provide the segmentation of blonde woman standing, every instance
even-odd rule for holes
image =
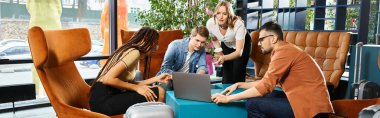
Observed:
[[[233,11],[232,7],[230,3],[226,1],[222,1],[218,3],[215,9],[213,17],[207,21],[207,28],[209,31],[212,38],[215,49],[217,62],[213,63],[218,65],[223,64],[223,76],[222,83],[226,83],[229,84],[239,82],[244,82],[246,73],[246,66],[249,58],[251,47],[251,39],[245,27],[243,22],[240,17],[236,16]]]

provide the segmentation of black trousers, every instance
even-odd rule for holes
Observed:
[[[231,84],[239,82],[243,82],[245,81],[246,71],[246,66],[250,55],[251,49],[251,38],[249,34],[247,33],[246,33],[244,46],[242,56],[238,58],[232,60],[226,61],[223,64],[223,74],[222,83],[225,84]],[[237,49],[230,48],[225,45],[223,41],[221,44],[221,45],[224,55],[230,54],[231,53],[235,51]]]
[[[90,93],[90,110],[96,112],[111,116],[113,115],[124,114],[129,107],[137,103],[147,102],[146,101],[145,97],[141,95],[134,91],[128,91],[130,90],[122,91],[121,90],[108,86],[107,86],[99,82],[96,83],[96,84],[92,86]],[[155,88],[151,88],[156,95],[159,96],[157,87],[153,87]],[[157,98],[156,101],[158,100]]]

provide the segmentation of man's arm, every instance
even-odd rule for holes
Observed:
[[[209,71],[208,70],[206,63],[206,54],[204,51],[201,55],[199,61],[198,59],[198,64],[197,62],[198,68],[197,73],[200,74],[205,74]]]
[[[174,61],[176,51],[175,53],[175,51],[177,46],[174,41],[170,43],[165,53],[165,54],[162,64],[160,71],[158,72],[156,76],[158,76],[163,73],[167,73],[172,74],[173,70]]]
[[[252,86],[252,87],[244,91],[233,95],[227,96],[219,93],[217,94],[212,95],[211,100],[212,98],[213,102],[218,103],[216,104],[222,103],[226,103],[239,100],[244,99],[260,96],[262,96],[262,94],[255,88],[257,87]]]
[[[237,94],[230,95],[229,98],[230,99],[232,99],[229,101],[234,101],[244,99],[250,98],[254,97],[263,96],[256,88],[257,87],[252,86],[252,87],[244,91]]]
[[[255,82],[239,82],[238,84],[238,88],[246,89],[250,89],[252,87],[257,85],[258,81],[253,81]]]
[[[273,90],[280,79],[284,77],[282,76],[289,71],[292,63],[291,62],[294,58],[294,56],[285,55],[287,54],[285,50],[276,50],[278,51],[272,55],[270,64],[266,73],[262,79],[256,82],[238,84],[238,88],[246,88],[246,87],[250,88],[240,93],[233,95],[227,96],[220,94],[216,94],[212,96],[212,100],[217,103],[227,103],[233,101],[249,98],[253,97],[262,96],[266,94],[271,92]]]

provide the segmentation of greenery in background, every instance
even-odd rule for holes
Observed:
[[[189,35],[192,28],[199,25],[205,25],[207,21],[210,17],[206,12],[207,6],[210,11],[213,11],[219,0],[149,0],[151,6],[150,10],[138,12],[138,18],[140,21],[142,26],[149,26],[154,28],[158,30],[166,30],[181,29],[184,33],[185,36]]]
[[[326,8],[326,11],[325,18],[335,18],[336,14],[336,8]],[[324,29],[327,30],[334,30],[335,28],[335,22],[331,20],[325,20],[325,25]],[[336,2],[329,0],[331,1],[326,4],[327,6],[331,6],[336,5]]]
[[[371,44],[375,44],[376,42],[376,37],[377,17],[378,7],[376,4],[376,0],[371,0],[370,11],[369,17],[368,32],[368,36],[367,43]],[[360,25],[358,24],[360,19],[358,19],[359,17],[359,8],[348,8],[347,11],[346,21],[345,21],[346,26],[346,30],[350,30],[350,29],[352,26],[352,20],[353,18],[357,19],[356,24],[358,26]],[[359,1],[360,0],[353,0],[348,2],[350,4],[360,4]],[[355,32],[357,32],[356,30]]]
[[[305,30],[311,30],[314,28],[309,24],[314,24],[314,9],[307,9],[306,12]],[[314,0],[307,0],[307,6],[309,7],[314,6]]]
[[[352,22],[352,19],[356,19],[356,26],[360,26],[359,25],[359,7],[353,7],[351,8],[347,8],[346,14],[345,29],[346,30],[351,30],[352,24],[353,26]],[[360,0],[347,0],[347,4],[351,5],[360,4],[359,1]],[[353,31],[356,32],[358,31]],[[359,27],[355,27],[357,28]]]
[[[314,24],[314,9],[307,9],[306,12],[305,30],[313,30],[313,26],[312,28],[311,24]]]
[[[369,19],[368,32],[368,38],[367,43],[371,44],[375,44],[376,42],[376,35],[377,19],[378,5],[376,4],[376,0],[371,0]]]
[[[352,22],[352,19],[356,19],[357,20],[356,22],[356,26],[359,26],[358,25],[359,9],[360,8],[347,8],[346,14],[346,18],[345,25],[346,26],[345,29],[347,30],[351,30],[351,27],[353,27],[352,24],[353,26]],[[355,27],[357,28],[359,27],[357,27]]]
[[[335,23],[334,21],[336,20],[330,20],[326,19],[325,21],[325,25],[324,30],[334,30],[335,28]],[[334,8],[326,8],[326,11],[325,18],[335,18],[336,14],[336,9]]]
[[[290,0],[290,7],[295,7],[295,0]]]
[[[138,14],[138,18],[142,26],[149,26],[154,28],[158,30],[169,30],[180,29],[184,32],[184,36],[188,36],[193,28],[197,26],[201,25],[205,26],[208,19],[211,18],[211,12],[213,12],[215,7],[220,0],[149,0],[151,6],[150,10],[144,11],[140,11]],[[207,53],[214,55],[213,49],[214,51],[213,45],[210,43],[212,38],[208,37],[206,47]],[[236,9],[236,5],[234,5],[234,1],[230,0],[225,0],[230,2]],[[208,8],[209,14],[206,13],[206,8]]]
[[[217,4],[218,0],[154,0],[149,0],[151,4],[151,9],[147,11],[143,11],[138,14],[138,18],[143,26],[149,26],[155,28],[159,30],[163,30],[182,29],[185,35],[189,34],[192,28],[198,25],[205,25],[206,21],[210,18],[205,11],[207,6],[211,12]],[[368,43],[375,43],[375,35],[377,20],[376,22],[377,13],[377,9],[376,0],[371,0],[370,18],[369,22]],[[358,18],[359,12],[359,8],[347,8],[346,21],[346,30],[350,29],[352,25],[351,20],[356,17],[358,24],[359,20]],[[313,30],[312,24],[314,24],[314,15],[315,9],[311,8],[306,10],[306,19],[305,30]],[[326,18],[335,18],[335,14],[336,9],[332,8],[326,10]],[[276,18],[278,4],[278,0],[274,0],[273,13],[274,18]],[[325,26],[326,29],[334,29],[334,22],[325,21],[326,25]],[[307,6],[310,7],[314,6],[316,0],[307,0]],[[348,4],[359,4],[359,0],[348,0]],[[290,7],[295,7],[295,0],[290,0]],[[334,4],[328,1],[327,5],[332,5]],[[234,0],[228,0],[226,1],[234,2]]]

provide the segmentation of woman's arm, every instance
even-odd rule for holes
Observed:
[[[158,76],[154,76],[156,77],[153,77],[149,79],[141,81],[138,82],[138,85],[148,85],[153,83],[158,82]]]
[[[216,59],[217,57],[217,62],[214,62],[219,65],[220,65],[224,63],[225,61],[232,60],[236,58],[238,58],[242,56],[242,52],[244,47],[244,40],[237,40],[236,43],[236,50],[233,52],[227,55],[225,55],[221,52],[217,54]]]
[[[138,85],[131,83],[125,82],[118,78],[121,73],[125,71],[129,66],[130,65],[137,60],[138,60],[139,56],[140,56],[139,51],[135,50],[133,51],[132,51],[128,54],[120,61],[114,66],[103,76],[101,80],[98,80],[101,82],[106,85],[114,87],[114,88],[123,89],[135,91],[139,94],[145,97],[147,101],[155,101],[155,98],[157,98],[157,95],[149,88],[153,88],[152,87],[144,85]],[[128,58],[129,59],[124,59],[124,58]]]
[[[116,63],[116,65],[112,67],[111,68],[101,79],[100,81],[104,84],[107,85],[117,88],[122,89],[133,90],[136,88],[135,84],[126,82],[118,78],[121,73],[127,70],[127,68],[132,68],[131,65],[139,59],[140,54],[138,50],[132,50],[122,59]],[[129,76],[131,75],[126,75]]]
[[[210,37],[212,38],[212,42],[215,48],[216,49],[221,48],[219,40],[215,37]],[[220,59],[218,58],[224,55],[222,51],[218,52],[217,52],[215,56],[217,60],[218,59]]]
[[[218,26],[216,26],[216,24],[213,18],[211,18],[207,21],[206,26],[210,34],[210,36],[212,40],[213,45],[215,48],[216,49],[220,48],[221,50],[221,46],[219,41],[215,35],[212,33],[217,30]],[[223,55],[223,52],[219,52],[215,54],[216,59],[218,59]]]
[[[149,79],[142,81],[139,82],[138,85],[147,85],[151,84],[155,82],[167,83],[171,78],[171,75],[167,73],[162,73],[161,75],[153,77]]]
[[[101,82],[106,85],[107,85],[120,89],[125,89],[129,90],[136,91],[137,85],[123,81],[122,80],[118,78],[118,74],[119,75],[126,69],[124,63],[120,61],[121,62],[119,62],[107,72],[105,76],[104,75],[100,81]]]
[[[221,48],[219,41],[216,37],[210,37],[212,38],[212,42],[215,48]]]
[[[243,50],[244,46],[244,41],[246,40],[242,39],[244,40],[237,40],[236,43],[236,50],[233,52],[227,55],[225,55],[223,56],[224,60],[225,61],[229,60],[233,60],[233,59],[241,57],[242,55]]]
[[[233,60],[233,59],[241,57],[243,52],[245,40],[246,32],[246,28],[244,27],[244,23],[239,21],[236,21],[234,28],[235,37],[234,37],[236,41],[235,46],[236,50],[233,52],[229,54],[224,56],[224,60],[226,61],[229,60]]]

